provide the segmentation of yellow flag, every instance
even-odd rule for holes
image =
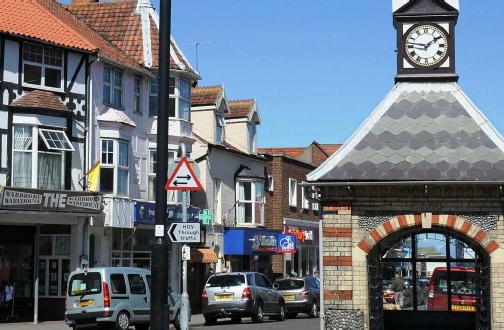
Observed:
[[[99,188],[100,170],[100,161],[97,161],[87,173],[86,172],[87,178],[87,190],[90,191],[96,192]]]

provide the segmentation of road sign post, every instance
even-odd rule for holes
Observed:
[[[189,161],[185,156],[185,149],[183,154],[172,173],[165,186],[165,190],[182,190],[182,223],[172,223],[168,231],[169,238],[175,243],[179,242],[188,243],[200,242],[200,222],[187,222],[187,191],[197,191],[202,189],[202,185],[199,181],[195,172]],[[189,296],[187,290],[187,262],[188,258],[187,254],[190,249],[185,243],[182,249],[182,272],[183,288],[181,306],[181,323],[180,321],[181,330],[189,330]]]

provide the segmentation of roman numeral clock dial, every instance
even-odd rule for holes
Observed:
[[[404,41],[405,53],[409,62],[415,66],[420,67],[433,67],[441,64],[446,59],[448,52],[448,41],[447,34],[444,29],[438,26],[429,24],[413,26],[406,34]]]

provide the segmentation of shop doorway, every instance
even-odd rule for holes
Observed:
[[[33,269],[34,255],[35,227],[27,226],[0,226],[0,322],[4,322],[8,321],[10,317],[14,315],[16,320],[33,320]]]
[[[425,329],[490,329],[490,282],[489,255],[483,248],[464,235],[448,229],[436,228],[424,230],[418,228],[399,231],[391,234],[375,245],[368,255],[368,266],[370,309],[370,329],[383,329],[387,330],[404,329],[416,330]],[[399,294],[394,293],[392,282],[396,275],[403,279],[402,301],[395,300]]]

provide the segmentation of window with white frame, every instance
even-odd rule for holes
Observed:
[[[159,85],[159,81],[156,79],[151,79],[150,83],[149,104],[149,116],[153,117],[158,115],[158,103]],[[175,106],[175,89],[176,81],[175,77],[170,77],[169,82],[169,93],[168,116],[174,118],[176,111]]]
[[[274,190],[274,177],[272,175],[268,175],[268,191],[273,192]]]
[[[39,87],[44,87],[54,89],[62,89],[63,55],[63,50],[51,47],[43,46],[31,43],[23,43],[23,83],[26,85],[31,85]]]
[[[100,179],[100,191],[104,193],[126,196],[128,195],[129,179],[129,144],[124,141],[113,139],[101,139],[101,156]]]
[[[107,66],[104,66],[103,71],[103,103],[111,105],[115,107],[122,107],[122,101],[123,79],[123,73],[121,70]]]
[[[264,208],[265,204],[264,199],[264,181],[244,180],[237,181],[237,200],[238,200],[236,212],[236,221],[237,225],[257,225],[261,226],[264,225]]]
[[[178,117],[187,121],[190,121],[191,95],[191,85],[190,81],[183,79],[179,79],[179,107],[178,112],[179,116]]]
[[[256,130],[256,126],[251,124],[249,125],[248,126],[248,146],[249,152],[255,152],[255,146]]]
[[[213,208],[214,222],[220,224],[222,220],[221,197],[221,181],[218,179],[213,179]]]
[[[133,95],[134,99],[133,110],[134,112],[141,113],[142,112],[141,107],[141,78],[138,77],[134,77],[133,86]]]
[[[149,103],[149,116],[157,116],[158,110],[158,94],[159,90],[158,81],[157,79],[151,79],[150,82]]]
[[[12,148],[13,152],[12,175],[12,186],[17,187],[61,190],[64,183],[64,178],[65,168],[64,164],[66,151],[75,151],[68,138],[63,130],[44,128],[36,126],[24,125],[20,125],[14,124],[13,129]]]
[[[157,155],[157,149],[149,149],[149,170],[148,193],[148,200],[152,201],[156,201],[156,183]],[[176,155],[174,151],[168,151],[168,164],[173,164]],[[168,191],[168,201],[176,200],[176,198],[180,192],[176,191],[177,192]]]
[[[216,143],[224,143],[225,141],[225,137],[224,128],[226,125],[226,123],[224,117],[221,113],[216,113]]]
[[[302,189],[302,209],[308,210],[309,208],[309,202],[307,198],[307,194],[308,190],[307,188],[303,186]]]
[[[296,207],[297,205],[297,180],[292,178],[289,178],[289,206]]]
[[[319,200],[320,195],[319,197],[318,189],[314,186],[312,186],[312,196],[310,196],[314,199]],[[317,202],[312,202],[312,210],[314,211],[318,211],[319,209],[319,203]]]

